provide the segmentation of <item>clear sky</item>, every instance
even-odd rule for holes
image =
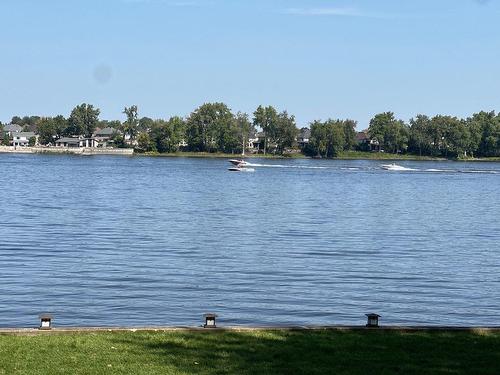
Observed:
[[[224,101],[235,111],[252,112],[260,104],[270,104],[296,115],[300,127],[315,119],[352,118],[359,121],[358,128],[364,128],[375,113],[390,110],[405,121],[418,113],[466,116],[478,110],[500,110],[500,0],[135,0],[0,0],[0,121],[7,122],[14,115],[67,115],[75,105],[85,102],[100,107],[102,119],[123,119],[122,108],[137,103],[140,117],[164,118],[174,115],[188,115],[196,106],[209,101]]]

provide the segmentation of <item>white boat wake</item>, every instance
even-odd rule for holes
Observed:
[[[247,163],[246,166],[256,167],[271,168],[280,168],[301,169],[333,169],[329,167],[315,166],[293,166],[289,165],[273,164],[265,164]]]
[[[408,168],[398,165],[397,166],[394,162],[393,164],[387,164],[381,165],[381,168],[388,171],[418,171],[418,169]]]
[[[255,168],[278,168],[291,169],[314,170],[323,170],[359,172],[363,172],[381,170],[392,172],[408,172],[431,173],[466,173],[489,174],[500,174],[500,170],[484,170],[462,169],[445,169],[431,168],[423,169],[407,167],[393,163],[389,164],[384,164],[377,166],[361,166],[357,167],[337,166],[318,166],[296,165],[273,164],[253,163],[241,160],[229,160],[234,166],[228,170],[242,172],[256,172]]]

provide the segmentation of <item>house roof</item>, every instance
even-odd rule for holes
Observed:
[[[56,143],[79,143],[80,139],[76,138],[64,137],[56,141]]]
[[[356,135],[356,139],[357,141],[361,141],[368,140],[369,138],[367,133],[365,132],[358,132]]]
[[[35,133],[33,132],[16,132],[18,133],[14,135],[17,137],[24,137],[29,139],[30,138],[35,136]]]
[[[20,132],[22,131],[22,127],[20,125],[14,124],[9,124],[4,126],[4,131],[7,132]]]
[[[111,136],[119,132],[119,130],[114,128],[108,127],[106,127],[95,132],[95,136]]]
[[[311,136],[311,130],[308,128],[302,128],[300,131],[298,138],[301,139],[309,139]]]

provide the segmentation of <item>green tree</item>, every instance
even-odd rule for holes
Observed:
[[[276,131],[277,127],[278,118],[278,114],[275,108],[271,106],[265,107],[259,106],[254,113],[254,118],[253,120],[254,126],[258,127],[263,130],[264,136],[264,154],[268,152],[269,140],[275,138]]]
[[[64,116],[60,115],[57,116],[53,118],[53,122],[55,134],[55,138],[58,139],[62,137],[65,133],[69,125],[68,121]]]
[[[471,143],[470,138],[470,133],[468,129],[464,120],[459,119],[455,117],[448,117],[448,123],[446,129],[445,137],[447,149],[447,154],[450,154],[455,157],[459,157],[466,156]]]
[[[432,141],[429,133],[431,126],[431,120],[428,116],[420,114],[410,120],[409,139],[409,147],[412,152],[418,152],[420,156],[430,153],[432,146]]]
[[[283,154],[286,148],[291,148],[294,144],[299,131],[296,125],[295,118],[293,115],[291,117],[286,111],[282,111],[277,117],[276,126],[273,137],[273,141],[277,147],[277,151],[281,154]]]
[[[314,120],[310,125],[311,135],[309,144],[307,150],[308,155],[313,156],[322,156],[326,157],[327,151],[328,146],[327,145],[328,132],[325,123],[318,120]]]
[[[117,131],[116,133],[115,131],[111,137],[111,140],[115,148],[126,148],[127,146],[127,145],[124,141],[124,139],[122,133]]]
[[[500,115],[495,115],[495,111],[489,112],[482,111],[472,115],[472,117],[467,120],[467,126],[469,130],[471,139],[472,148],[476,150],[478,155],[487,157],[492,156],[500,156]]]
[[[57,134],[56,133],[55,124],[53,118],[44,118],[39,121],[38,127],[39,143],[43,145],[53,144],[56,139]]]
[[[134,140],[138,132],[139,121],[138,118],[138,108],[135,104],[130,107],[125,107],[123,112],[127,117],[126,121],[123,124],[122,128],[124,140],[125,140],[127,135],[129,136],[131,140]]]
[[[344,146],[343,146],[345,151],[354,149],[355,148],[357,144],[356,137],[357,132],[356,131],[357,122],[353,120],[347,119],[343,121],[344,142]]]
[[[147,132],[142,132],[138,134],[137,141],[137,149],[143,152],[156,151],[156,149],[152,140],[150,136]]]
[[[68,121],[61,114],[53,118],[50,117],[42,118],[38,121],[37,130],[39,137],[39,143],[43,145],[52,144],[58,139],[66,132],[68,125]]]
[[[29,147],[34,147],[36,143],[36,138],[37,137],[34,136],[30,137],[28,143]]]
[[[37,125],[41,118],[40,116],[24,116],[20,125],[23,126],[23,131],[28,132],[33,132],[37,131]]]
[[[8,135],[5,131],[4,125],[0,122],[0,134],[1,144],[7,146],[11,145],[10,144],[10,139]]]
[[[154,120],[148,117],[142,117],[139,121],[139,127],[138,125],[139,131],[146,132],[150,131],[154,123]]]
[[[460,137],[460,132],[454,128],[460,125],[460,121],[457,117],[438,115],[432,118],[431,123],[430,132],[432,141],[433,155],[441,155],[445,157],[452,156],[457,156],[457,150],[462,147],[459,143],[458,137]]]
[[[408,129],[404,122],[395,118],[393,112],[385,112],[374,116],[374,117],[370,122],[368,132],[371,138],[375,139],[381,144],[383,148],[393,153],[401,152],[406,150],[408,146]]]
[[[189,151],[208,152],[226,151],[232,147],[239,142],[233,138],[238,134],[232,131],[234,124],[234,117],[228,107],[223,103],[206,103],[199,107],[188,117],[186,127],[186,135]]]
[[[235,123],[238,134],[238,138],[240,141],[242,153],[244,154],[246,149],[248,139],[250,134],[255,132],[255,128],[253,124],[249,121],[249,117],[247,113],[238,112],[235,117]]]
[[[346,123],[350,126],[351,124],[351,120],[334,120],[330,119],[325,122],[315,121],[310,124],[311,134],[310,142],[306,152],[312,156],[318,156],[331,158],[336,156],[348,147],[348,143],[346,143],[346,137],[345,133]]]
[[[330,119],[326,122],[328,138],[327,149],[327,157],[333,157],[337,156],[341,151],[345,149],[345,143],[344,122],[341,120],[332,120]]]
[[[13,116],[11,119],[11,124],[23,125],[22,120],[22,118],[18,116]]]
[[[154,121],[150,132],[151,142],[151,151],[156,151],[162,153],[174,153],[178,151],[185,136],[185,129],[186,125],[184,120],[180,117],[174,116],[167,121],[159,120]]]
[[[7,136],[7,134],[5,132],[3,123],[0,120],[0,139],[2,146],[4,143],[4,141]]]
[[[73,109],[70,116],[68,120],[68,127],[66,130],[66,135],[83,135],[87,137],[91,137],[97,125],[98,121],[98,117],[100,113],[99,109],[95,108],[91,105],[84,103]]]

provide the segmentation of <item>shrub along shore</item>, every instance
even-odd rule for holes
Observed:
[[[318,329],[310,330],[274,329],[188,330],[114,331],[103,330],[74,332],[52,331],[48,332],[38,331],[7,333],[0,333],[0,374],[243,374],[454,374],[500,374],[500,331],[492,329],[448,330],[375,329]]]

